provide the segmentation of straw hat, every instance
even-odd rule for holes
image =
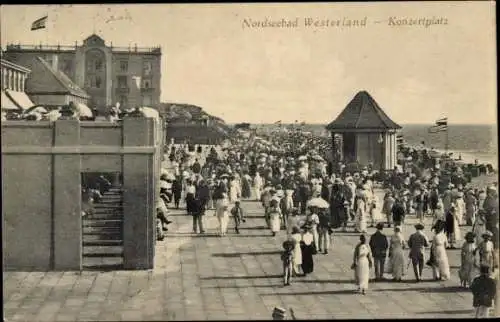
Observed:
[[[415,227],[415,229],[419,230],[423,230],[424,228],[424,227],[421,223],[417,223],[414,227]]]
[[[487,231],[483,233],[482,236],[484,239],[488,238],[492,238],[493,236],[493,234],[489,231]]]

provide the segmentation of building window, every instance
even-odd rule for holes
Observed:
[[[63,71],[66,75],[70,75],[72,71],[72,62],[69,60],[65,60],[63,63]]]
[[[151,87],[151,80],[149,79],[143,79],[142,84],[142,88],[146,89],[150,89]]]
[[[127,107],[128,101],[128,97],[125,95],[120,95],[119,98],[120,108],[122,108],[122,109]]]
[[[143,98],[143,106],[146,106],[147,107],[152,105],[152,99],[151,95],[144,95]]]
[[[120,71],[123,72],[127,72],[128,70],[128,61],[120,61]]]
[[[143,71],[144,75],[149,76],[147,75],[151,75],[152,71],[152,62],[150,61],[144,61],[143,64]]]
[[[97,71],[101,71],[102,69],[102,60],[100,59],[96,59],[95,64],[95,70]]]
[[[120,88],[128,88],[127,76],[117,76],[117,87]]]
[[[102,81],[100,76],[95,76],[95,88],[101,88],[101,85]]]

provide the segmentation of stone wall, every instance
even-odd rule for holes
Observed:
[[[80,122],[76,120],[60,120],[53,122],[2,121],[2,199],[4,268],[8,270],[81,270],[82,261],[81,172],[119,172],[123,173],[124,205],[124,267],[128,269],[149,269],[153,267],[155,234],[155,201],[159,194],[158,183],[161,160],[161,147],[164,135],[161,122],[148,118],[126,118],[122,124],[103,122]]]

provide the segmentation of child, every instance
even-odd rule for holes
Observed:
[[[280,208],[278,199],[272,199],[268,210],[269,222],[271,231],[273,236],[276,236],[276,233],[280,231],[282,213]]]
[[[238,235],[239,233],[239,228],[241,221],[245,222],[244,215],[243,211],[240,205],[240,201],[238,200],[236,201],[235,202],[235,206],[231,209],[231,213],[235,221],[235,230]]]
[[[466,242],[463,244],[461,252],[461,266],[459,271],[459,275],[461,283],[461,286],[466,287],[471,285],[473,280],[477,274],[476,270],[475,251],[477,247],[475,243],[475,236],[473,232],[468,232],[465,237]]]
[[[293,268],[293,250],[295,247],[295,240],[291,239],[287,239],[283,244],[284,251],[281,256],[281,259],[283,263],[284,279],[284,284],[285,286],[290,285],[292,276]]]

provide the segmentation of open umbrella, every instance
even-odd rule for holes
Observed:
[[[47,109],[40,105],[36,105],[26,110],[24,113],[27,115],[33,112],[43,114],[48,113]]]
[[[303,155],[302,155],[298,157],[298,160],[301,161],[306,161],[307,160],[307,156]]]
[[[75,103],[76,111],[80,117],[89,117],[89,118],[93,117],[93,115],[92,111],[89,107],[84,104],[80,103]]]
[[[307,202],[307,207],[315,207],[323,209],[329,208],[329,203],[323,199],[319,197],[315,198],[313,198]]]

